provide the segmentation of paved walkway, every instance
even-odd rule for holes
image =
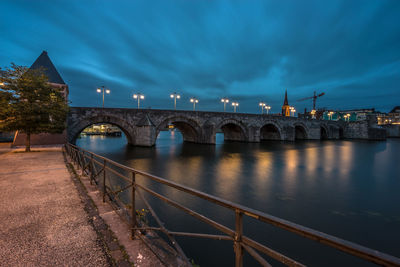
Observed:
[[[61,149],[44,149],[40,152],[24,153],[12,152],[0,153],[0,266],[108,266],[107,259],[101,245],[97,242],[97,236],[89,222],[78,194],[65,165]]]

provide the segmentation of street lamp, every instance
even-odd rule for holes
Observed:
[[[315,118],[316,110],[314,109],[311,111],[312,119],[315,119],[316,117]]]
[[[335,113],[332,111],[331,110],[328,114],[329,121],[330,120],[332,119],[332,115]]]
[[[265,106],[266,111],[267,109],[267,114],[269,114],[269,110],[271,109],[271,106],[267,106],[269,105]]]
[[[180,95],[175,92],[169,96],[174,99],[174,108],[176,111],[176,99],[180,99]]]
[[[345,119],[345,121],[349,121],[350,115],[351,114],[347,114],[343,116]]]
[[[260,102],[259,105],[261,108],[262,113],[261,111],[262,115],[263,113],[264,107],[267,105],[263,102]]]
[[[144,100],[143,99],[145,98],[143,94],[139,93],[135,93],[137,94],[133,94],[133,98],[136,99],[137,99],[138,107],[136,108],[140,109],[140,99]]]
[[[290,110],[292,114],[293,112],[292,116],[294,117],[294,114],[296,111],[294,107],[290,107]]]
[[[236,114],[236,109],[239,105],[239,103],[237,102],[232,102],[232,106],[234,107],[234,111]]]
[[[104,99],[105,93],[108,94],[110,94],[110,90],[105,88],[104,86],[100,86],[100,88],[97,88],[97,93],[102,93],[102,106],[104,109]]]
[[[190,99],[190,102],[194,103],[193,104],[193,111],[195,111],[195,109],[196,103],[200,102],[198,101],[199,100],[193,97]]]
[[[221,101],[222,102],[224,103],[224,113],[226,110],[226,104],[229,103],[229,99],[227,98],[222,98]]]

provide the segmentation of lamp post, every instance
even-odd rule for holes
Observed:
[[[180,99],[180,95],[175,92],[169,96],[174,99],[174,108],[176,111],[176,99]]]
[[[332,119],[332,115],[335,113],[332,111],[331,110],[328,114],[328,119],[331,120]]]
[[[195,109],[196,103],[200,102],[198,101],[199,100],[193,97],[190,99],[190,102],[194,103],[193,104],[193,111],[195,111]]]
[[[345,119],[345,121],[349,121],[350,115],[351,114],[347,114],[343,116]]]
[[[315,114],[316,114],[316,110],[312,109],[314,110],[311,111],[312,119],[316,119]]]
[[[224,112],[226,112],[226,104],[229,103],[229,99],[227,98],[222,98],[221,101],[222,102],[224,103]]]
[[[266,111],[267,109],[267,114],[269,114],[269,110],[271,109],[271,106],[267,106],[269,105],[265,106]]]
[[[102,93],[102,106],[104,109],[104,103],[105,93],[108,94],[110,94],[110,90],[105,88],[104,86],[100,86],[100,88],[97,88],[97,93]]]
[[[290,107],[290,110],[292,114],[293,112],[292,116],[294,117],[294,114],[296,111],[294,107]]]
[[[236,109],[239,105],[239,103],[237,102],[232,102],[232,106],[234,107],[234,111],[236,114]]]
[[[259,105],[261,108],[261,112],[262,110],[261,114],[263,114],[264,107],[267,105],[263,102],[260,102]]]
[[[140,99],[144,100],[143,99],[145,98],[143,94],[139,93],[135,93],[137,94],[133,94],[133,98],[136,99],[137,99],[137,103],[138,107],[136,108],[140,109]]]

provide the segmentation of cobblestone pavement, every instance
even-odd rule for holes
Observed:
[[[105,251],[88,219],[77,191],[66,168],[61,149],[43,149],[39,152],[24,153],[12,151],[0,154],[0,258],[1,266],[106,266],[110,265]]]

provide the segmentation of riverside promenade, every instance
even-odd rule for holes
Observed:
[[[52,147],[32,148],[33,152],[25,153],[23,148],[17,149],[11,149],[9,144],[0,143],[0,260],[1,266],[116,266],[120,267],[131,266],[143,267],[158,266],[185,266],[176,262],[176,257],[170,253],[165,252],[168,248],[161,246],[151,248],[141,240],[146,237],[130,239],[130,228],[122,222],[117,214],[107,202],[103,204],[100,190],[90,184],[86,177],[80,176],[62,151],[62,147]],[[153,237],[156,243],[158,239]]]
[[[64,158],[60,148],[46,148],[39,152],[23,153],[18,150],[6,150],[3,145],[0,155],[0,260],[2,266],[109,266],[111,261],[107,258],[106,251],[99,241],[95,231],[88,221],[88,216],[84,210],[82,202],[64,162]]]

